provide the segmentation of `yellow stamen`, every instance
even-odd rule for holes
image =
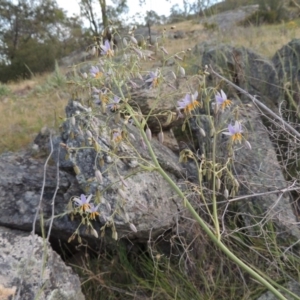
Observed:
[[[187,105],[184,109],[185,114],[186,113],[189,113],[193,110],[198,107],[201,107],[201,104],[197,101],[193,101]]]
[[[224,110],[231,105],[232,101],[228,99],[224,101],[221,105],[221,109]]]
[[[90,207],[91,206],[87,203],[84,204],[80,206],[80,210],[84,212],[88,210]]]
[[[102,72],[98,72],[95,74],[95,78],[98,79],[102,77],[103,75],[103,73]]]
[[[237,143],[237,142],[241,143],[242,139],[242,134],[240,133],[236,133],[232,135],[231,138],[233,142]]]
[[[157,87],[159,82],[158,78],[154,78],[152,82],[152,86],[155,87]]]
[[[95,220],[96,217],[100,215],[99,214],[98,212],[91,212],[89,216],[89,217],[91,220]]]
[[[114,55],[114,51],[110,49],[109,49],[106,54],[108,57],[113,57]]]

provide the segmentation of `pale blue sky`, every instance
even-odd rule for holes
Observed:
[[[129,8],[129,16],[133,16],[138,13],[141,12],[145,12],[150,10],[154,10],[155,11],[160,15],[169,15],[170,11],[170,8],[175,4],[179,4],[182,8],[182,5],[183,1],[173,0],[168,1],[164,0],[146,0],[146,4],[141,7],[140,5],[139,7],[139,0],[127,0],[127,4]],[[79,0],[57,0],[58,5],[67,11],[69,15],[75,14],[79,14],[80,13],[80,9],[78,4]],[[108,6],[111,2],[108,0],[107,2]]]

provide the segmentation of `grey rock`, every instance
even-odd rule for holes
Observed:
[[[286,284],[285,283],[285,288],[289,290],[291,292],[298,296],[300,296],[300,290],[299,283],[291,281]],[[278,299],[274,294],[269,291],[268,291],[262,295],[258,298],[255,300],[276,300]],[[284,291],[280,291],[286,298],[287,300],[291,300],[296,299]]]
[[[51,227],[51,236],[66,242],[76,230],[80,222],[78,218],[71,220],[70,215],[71,197],[79,197],[83,193],[87,195],[94,194],[93,203],[96,199],[101,202],[99,209],[100,219],[93,221],[93,226],[100,237],[100,228],[108,222],[113,223],[119,236],[128,236],[142,240],[148,239],[148,235],[151,230],[153,236],[173,226],[174,219],[181,205],[181,201],[170,187],[157,172],[147,172],[139,165],[150,166],[151,162],[149,152],[143,148],[138,130],[132,125],[126,126],[115,122],[113,112],[110,117],[94,112],[78,102],[71,100],[66,109],[67,119],[62,125],[60,135],[55,137],[51,131],[44,130],[35,141],[37,148],[45,150],[45,144],[49,143],[49,135],[52,136],[54,151],[51,164],[47,168],[43,194],[41,198],[45,159],[33,157],[25,153],[8,153],[0,155],[0,208],[3,213],[0,216],[0,222],[3,226],[31,231],[33,221],[41,199],[41,212],[45,221],[45,231],[49,229],[50,222],[52,215],[52,204],[55,190],[58,189],[54,202],[54,216],[60,216],[55,218]],[[184,170],[178,165],[178,156],[153,138],[152,143],[156,157],[164,169],[175,182],[181,181],[184,177]],[[112,130],[126,130],[127,134],[123,141],[115,145],[111,138]],[[81,226],[79,231],[81,238],[92,243],[98,240],[89,232],[85,226]],[[97,168],[102,173],[103,182],[99,183],[94,175]],[[37,218],[36,232],[40,232],[40,212]],[[136,226],[137,232],[131,231],[130,222]],[[97,142],[99,150],[94,149]],[[92,140],[87,133],[89,129]],[[67,146],[62,147],[61,143]],[[125,187],[122,178],[126,183]]]
[[[293,39],[292,41],[285,45],[279,50],[277,51],[272,59],[273,64],[280,80],[280,85],[284,92],[284,96],[281,100],[285,100],[289,109],[296,112],[296,119],[294,119],[295,122],[299,121],[300,115],[299,117],[300,93],[299,83],[300,77],[300,39]],[[291,116],[288,117],[291,119]]]
[[[276,106],[282,99],[282,94],[277,73],[273,65],[269,60],[254,52],[243,47],[237,48],[224,44],[206,43],[202,43],[195,46],[193,50],[194,55],[198,55],[201,56],[202,66],[210,65],[218,72],[249,93],[258,97],[265,105],[274,110]],[[241,97],[244,102],[249,100],[243,95],[237,95],[233,89],[231,93]],[[215,86],[218,81],[214,78],[210,77],[211,82],[208,84]]]
[[[0,283],[6,288],[10,288],[15,289],[15,300],[30,300],[34,299],[45,300],[84,300],[85,298],[81,291],[81,284],[78,277],[71,268],[66,266],[58,254],[52,250],[48,243],[38,236],[16,230],[0,227]]]
[[[226,30],[230,29],[237,24],[237,23],[242,21],[254,12],[258,10],[259,6],[257,5],[251,5],[247,6],[241,7],[240,8],[233,10],[227,11],[205,18],[201,20],[201,23],[206,23],[210,24],[214,23],[218,25],[221,30]]]

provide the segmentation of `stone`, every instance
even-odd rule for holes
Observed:
[[[0,295],[9,292],[14,293],[14,299],[30,300],[34,299],[47,300],[84,300],[85,298],[81,290],[81,284],[79,278],[70,267],[67,267],[58,254],[52,250],[49,243],[36,235],[17,230],[13,230],[0,226],[0,280],[2,287],[0,285]]]
[[[202,66],[211,66],[214,70],[228,79],[252,95],[257,96],[259,100],[270,108],[275,111],[278,104],[281,100],[282,93],[280,88],[279,79],[276,70],[271,62],[267,59],[249,49],[242,47],[238,48],[223,44],[218,44],[206,42],[198,44],[193,48],[193,55],[201,57],[201,62]],[[230,88],[229,96],[234,95],[235,97],[239,97],[245,102],[250,101],[245,96],[238,93],[234,90]],[[209,78],[208,85],[215,86],[221,81],[211,76]]]

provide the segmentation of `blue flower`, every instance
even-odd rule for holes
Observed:
[[[98,209],[100,205],[99,203],[96,207],[92,202],[90,205],[90,207],[91,208],[87,209],[88,214],[89,212],[89,217],[91,220],[95,220],[98,215],[99,217],[99,214]]]
[[[150,82],[151,84],[150,86],[153,88],[157,87],[159,83],[159,71],[157,70],[154,72],[151,71],[149,72],[150,78],[149,78],[144,82]]]
[[[238,143],[237,142],[241,143],[242,139],[242,132],[243,132],[241,124],[239,121],[235,121],[235,125],[228,124],[228,132],[222,132],[224,133],[222,134],[229,135],[234,143]]]
[[[96,66],[92,66],[90,70],[90,72],[91,76],[97,79],[103,76],[104,72],[103,72],[99,69],[100,68]]]
[[[222,91],[216,93],[215,97],[218,109],[220,106],[221,108],[222,112],[223,111],[232,104],[232,101],[228,99],[227,100],[227,96],[223,90],[220,90]]]
[[[193,95],[189,94],[186,94],[184,98],[182,100],[178,101],[177,102],[178,105],[177,110],[179,111],[179,115],[181,114],[181,110],[182,110],[186,113],[189,113],[196,108],[201,106],[201,105],[197,100],[198,94],[197,90]]]
[[[110,42],[107,40],[105,40],[104,45],[102,45],[100,46],[102,50],[101,52],[101,56],[102,55],[110,57],[114,56],[114,52],[111,48],[110,46]]]
[[[121,99],[121,98],[115,95],[114,94],[113,102],[107,105],[107,108],[111,110],[111,111],[115,111],[119,109],[119,105],[118,105]]]

